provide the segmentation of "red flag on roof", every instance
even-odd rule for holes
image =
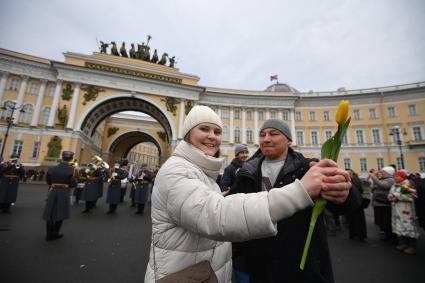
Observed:
[[[271,81],[276,80],[278,80],[278,75],[277,74],[275,75],[271,75],[270,78]]]

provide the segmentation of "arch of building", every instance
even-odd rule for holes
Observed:
[[[121,135],[114,140],[108,148],[108,150],[112,155],[115,160],[119,160],[119,159],[127,157],[128,154],[133,147],[140,143],[146,142],[150,142],[154,144],[157,148],[159,152],[159,155],[161,159],[163,158],[162,154],[164,152],[159,142],[154,138],[150,135],[146,133],[138,131],[132,131]]]
[[[152,102],[133,95],[123,94],[109,96],[99,101],[94,105],[86,110],[78,124],[78,128],[85,134],[90,137],[94,134],[98,125],[106,118],[114,114],[125,111],[133,111],[142,112],[149,115],[158,121],[165,130],[166,138],[167,143],[171,143],[175,134],[170,118],[157,106]]]

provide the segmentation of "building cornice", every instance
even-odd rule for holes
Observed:
[[[169,83],[160,81],[155,81],[143,78],[102,71],[94,69],[88,69],[83,67],[71,65],[60,62],[52,62],[53,67],[57,70],[58,73],[57,78],[66,81],[79,82],[77,83],[95,85],[110,88],[124,90],[131,92],[152,94],[162,96],[198,100],[200,94],[204,88],[197,86],[193,86]]]
[[[42,62],[33,61],[0,53],[0,71],[9,73],[10,74],[16,74],[33,78],[43,79],[51,81],[55,81],[56,77],[49,64],[41,63]]]
[[[257,108],[275,108],[279,109],[283,108],[290,109],[295,107],[296,96],[287,96],[283,97],[271,96],[254,96],[237,94],[213,93],[205,92],[200,95],[199,99],[199,103],[207,105],[230,106],[236,107]]]

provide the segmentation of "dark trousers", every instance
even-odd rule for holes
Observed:
[[[84,212],[88,212],[95,206],[96,202],[97,201],[86,201],[85,208]]]
[[[145,205],[146,204],[142,204],[138,203],[137,206],[137,212],[135,212],[139,214],[143,213]]]
[[[2,212],[6,213],[9,212],[11,205],[11,203],[3,203],[2,202],[1,207]]]
[[[61,228],[62,224],[63,221],[46,221],[46,239],[51,239],[57,237],[59,234],[60,236],[59,232]]]
[[[118,205],[116,204],[110,204],[109,207],[109,211],[107,212],[114,213],[115,213]]]

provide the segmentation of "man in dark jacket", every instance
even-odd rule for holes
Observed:
[[[304,282],[334,282],[329,250],[322,215],[318,220],[315,227],[306,263],[304,270],[300,270],[299,266],[308,231],[312,208],[310,207],[296,213],[292,216],[278,222],[278,234],[274,237],[245,242],[244,247],[248,263],[250,283],[272,283],[289,282],[293,283]],[[301,178],[317,160],[305,158],[302,154],[296,152],[290,148],[292,137],[288,126],[283,120],[271,119],[266,121],[260,131],[260,149],[238,172],[235,183],[229,193],[248,193],[264,191],[273,188],[282,187]],[[327,209],[336,213],[343,213],[344,209],[348,209],[351,197],[338,199],[339,205],[328,203]]]
[[[46,240],[55,240],[61,238],[63,235],[59,233],[63,220],[64,220],[70,217],[70,191],[72,187],[75,187],[76,178],[78,178],[78,171],[71,163],[73,159],[74,153],[70,151],[64,151],[62,154],[62,161],[57,165],[49,169],[46,176],[46,180],[49,187],[48,196],[42,219],[46,220],[47,228]]]
[[[237,145],[235,148],[235,157],[231,162],[225,169],[220,181],[220,187],[222,192],[224,192],[230,189],[235,181],[236,173],[242,166],[249,156],[249,152],[247,146],[245,145]]]

